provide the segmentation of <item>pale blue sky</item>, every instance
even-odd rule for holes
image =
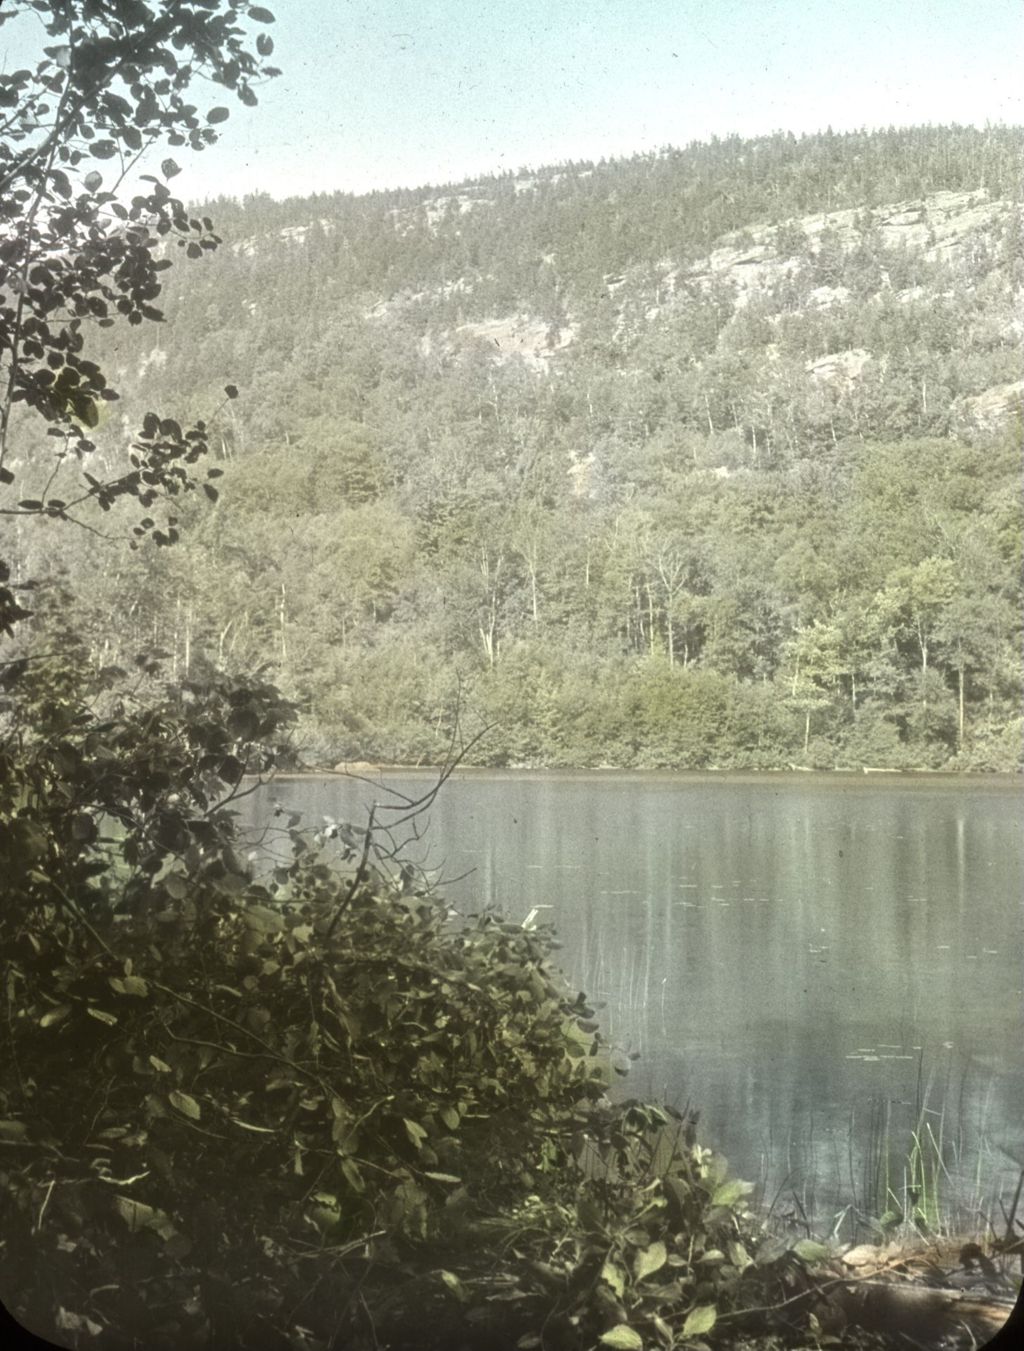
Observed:
[[[266,189],[275,195],[444,182],[475,174],[576,159],[621,155],[721,135],[934,122],[1024,122],[1024,0],[266,0],[277,16],[274,59],[284,73],[262,91],[259,109],[236,108],[217,148],[186,160],[177,190],[191,197]],[[213,88],[208,102],[224,101]]]

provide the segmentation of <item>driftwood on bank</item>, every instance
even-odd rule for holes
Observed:
[[[1002,1330],[1014,1307],[1013,1301],[974,1293],[869,1278],[832,1290],[830,1303],[846,1322],[869,1330],[890,1333],[904,1333],[916,1343],[927,1345],[966,1329],[977,1343],[983,1344]]]

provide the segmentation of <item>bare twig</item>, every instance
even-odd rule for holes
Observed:
[[[816,1296],[829,1289],[877,1280],[875,1274],[861,1276],[849,1276],[835,1277],[820,1281],[797,1293],[774,1304],[719,1312],[717,1321],[733,1320],[759,1314],[769,1314]]]
[[[51,1196],[56,1181],[55,1177],[51,1179],[42,1203],[35,1223],[33,1232],[39,1233],[41,1228],[43,1218]]]
[[[299,1074],[313,1082],[329,1097],[330,1090],[320,1077],[295,1061],[277,1051],[254,1032],[222,1013],[152,979],[148,979],[148,984],[186,1005],[192,1007],[225,1024],[261,1046],[266,1057],[286,1065]]]
[[[345,895],[337,907],[325,935],[325,941],[329,941],[333,934],[342,915],[346,911],[359,887],[365,879],[369,854],[372,843],[377,806],[375,802],[371,807],[364,835],[362,853],[357,870]]]

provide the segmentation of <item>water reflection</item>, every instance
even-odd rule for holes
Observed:
[[[931,1129],[943,1152],[947,1200],[954,1183],[964,1205],[990,1205],[993,1192],[1012,1184],[1024,1162],[1024,1092],[1021,975],[1024,968],[1022,795],[1018,787],[827,784],[770,780],[469,776],[451,781],[434,808],[422,860],[453,875],[475,869],[447,893],[462,909],[491,904],[517,920],[539,905],[554,922],[564,945],[560,957],[572,981],[603,1005],[603,1026],[623,1047],[641,1052],[627,1091],[700,1108],[705,1136],[728,1154],[735,1170],[824,1213],[851,1198],[870,1208],[880,1142],[888,1132],[896,1158],[907,1155],[910,1129]],[[334,779],[277,783],[272,794],[316,823],[325,815],[359,821],[371,788]]]

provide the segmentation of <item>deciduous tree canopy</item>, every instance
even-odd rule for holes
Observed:
[[[101,365],[146,401],[212,408],[228,380],[242,391],[207,438],[228,499],[222,511],[198,513],[183,549],[139,570],[94,565],[67,535],[54,557],[125,617],[116,635],[101,620],[88,636],[97,663],[152,638],[186,670],[205,660],[237,670],[264,658],[303,710],[303,736],[315,759],[433,760],[444,752],[455,703],[495,731],[476,752],[493,763],[659,766],[871,765],[1011,769],[1019,764],[1019,304],[1023,279],[1018,129],[931,128],[852,135],[731,139],[613,163],[567,165],[442,188],[276,202],[263,196],[211,206],[227,244],[192,267],[164,273],[170,326],[154,346],[129,348],[104,333]],[[108,424],[92,433],[99,457],[116,456],[126,429]]]

